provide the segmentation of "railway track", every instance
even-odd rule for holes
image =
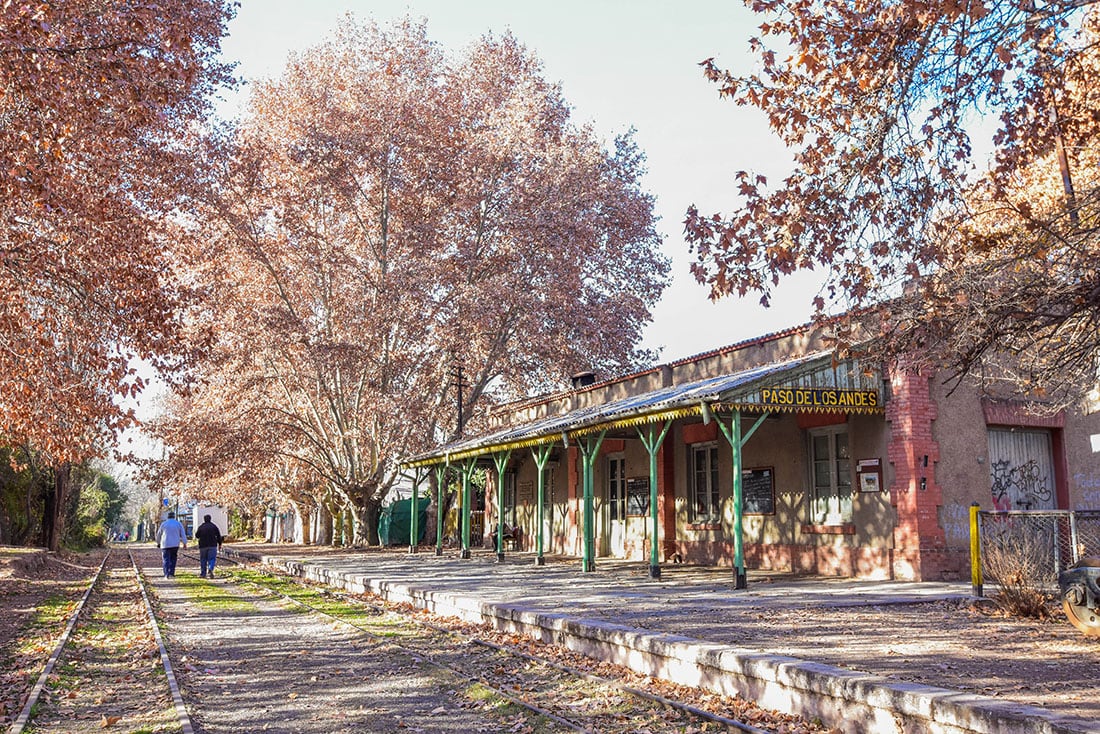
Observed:
[[[362,598],[306,583],[281,573],[242,566],[234,575],[239,581],[274,594],[286,601],[349,626],[364,635],[399,646],[410,654],[484,686],[498,696],[554,724],[556,730],[636,734],[640,732],[720,732],[733,731],[763,734],[790,725],[790,717],[780,717],[775,728],[765,728],[683,701],[656,694],[605,676],[595,675],[538,652],[541,646],[527,640],[516,640],[457,622],[447,627],[418,617],[411,609],[373,603]],[[815,727],[804,722],[799,731],[810,731]],[[753,709],[754,719],[767,716]],[[701,692],[691,689],[688,695],[702,696]]]
[[[9,729],[9,734],[60,732],[76,734],[113,728],[131,731],[181,732],[189,734],[193,731],[157,627],[142,578],[130,553],[110,548],[46,661],[21,711]]]

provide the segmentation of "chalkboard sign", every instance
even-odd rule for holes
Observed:
[[[648,478],[627,478],[627,507],[626,512],[628,516],[649,515],[650,496],[649,483]]]
[[[745,513],[760,514],[773,514],[775,510],[774,493],[774,477],[772,467],[767,468],[745,469],[742,473],[743,507]]]

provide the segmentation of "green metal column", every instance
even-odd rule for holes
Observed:
[[[582,568],[584,572],[591,572],[595,570],[594,554],[595,537],[594,516],[594,464],[607,431],[601,431],[597,439],[589,437],[581,438],[578,443],[582,456],[583,517]]]
[[[442,556],[443,536],[443,528],[445,519],[443,515],[445,483],[445,479],[449,466],[449,461],[435,466],[435,473],[437,485],[437,525],[436,556]]]
[[[664,425],[659,435],[655,435],[656,426],[651,423],[646,427],[647,431],[643,434],[642,427],[637,427],[638,435],[649,455],[651,540],[649,578],[660,579],[661,573],[659,562],[659,529],[657,475],[657,454],[672,424],[672,420],[667,420]]]
[[[760,426],[768,414],[764,413],[758,418],[750,430],[742,436],[741,425],[741,414],[739,409],[734,409],[729,429],[720,418],[716,422],[730,444],[732,452],[733,492],[734,510],[734,568],[736,589],[744,589],[747,585],[747,577],[744,556],[743,529],[743,497],[742,450],[744,445]],[[705,423],[710,414],[709,407],[704,404],[703,409]]]
[[[734,551],[735,589],[744,589],[747,585],[747,576],[744,559],[743,526],[743,492],[741,419],[740,410],[734,410],[731,425],[731,435],[733,486],[734,516]]]
[[[461,535],[462,549],[460,555],[462,559],[469,559],[471,555],[470,545],[471,523],[471,479],[477,460],[469,459],[463,464],[461,472],[462,476],[462,520]]]
[[[511,449],[495,453],[493,457],[497,473],[497,543],[497,559],[499,563],[505,559],[504,548],[504,472],[511,455]]]
[[[410,511],[410,526],[409,553],[417,553],[419,538],[418,527],[418,492],[420,483],[426,474],[424,470],[417,468],[414,472],[412,494],[412,503]]]
[[[532,453],[538,471],[537,480],[537,507],[536,512],[537,522],[536,545],[536,555],[535,564],[540,566],[545,564],[544,553],[544,533],[545,519],[544,515],[545,499],[545,469],[549,460],[552,445],[532,446]]]

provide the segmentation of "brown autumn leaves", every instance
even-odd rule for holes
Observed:
[[[6,225],[0,252],[6,286],[0,292],[0,426],[6,442],[29,446],[56,462],[99,456],[132,417],[117,401],[143,387],[133,358],[147,359],[180,389],[156,430],[169,448],[156,473],[169,490],[220,491],[244,500],[271,493],[362,512],[380,499],[394,478],[396,459],[455,429],[450,372],[463,366],[467,415],[489,390],[505,396],[556,384],[579,368],[618,370],[638,366],[649,356],[634,349],[669,269],[655,227],[652,196],[642,190],[643,156],[626,135],[608,149],[592,130],[571,121],[568,105],[529,52],[510,36],[484,38],[462,55],[448,55],[427,37],[425,26],[408,20],[385,29],[349,18],[327,42],[292,59],[280,79],[256,87],[243,120],[233,127],[211,125],[208,99],[229,77],[216,54],[232,8],[214,0],[157,0],[142,4],[71,2],[4,5],[0,33]]]
[[[210,347],[194,365],[199,379],[158,428],[172,450],[161,477],[208,497],[290,501],[302,517],[318,506],[352,512],[363,531],[398,474],[398,461],[455,431],[453,372],[463,367],[465,415],[485,405],[484,394],[515,395],[554,384],[580,369],[620,370],[640,365],[646,356],[633,350],[665,283],[667,264],[660,252],[651,196],[641,191],[642,157],[627,137],[607,151],[591,130],[574,124],[558,89],[543,78],[539,62],[510,36],[485,37],[461,55],[449,56],[428,39],[424,25],[407,21],[388,28],[346,21],[329,41],[292,59],[281,78],[255,89],[248,115],[237,130],[211,149],[205,165],[217,174],[201,213],[203,299],[187,321],[193,335],[210,335]]]
[[[266,500],[276,496],[305,505],[370,512],[394,479],[394,460],[454,431],[453,371],[462,364],[467,415],[493,395],[508,397],[551,386],[581,367],[620,371],[648,359],[633,348],[668,277],[649,195],[641,189],[643,157],[627,136],[606,147],[591,130],[572,121],[568,105],[532,56],[514,38],[488,36],[460,54],[446,54],[411,20],[384,29],[348,19],[325,44],[292,59],[281,78],[255,88],[250,109],[237,126],[210,132],[209,94],[229,79],[217,53],[232,7],[216,0],[154,0],[141,4],[66,1],[3,5],[0,27],[0,140],[5,225],[0,246],[0,430],[8,443],[31,446],[57,463],[101,454],[131,417],[116,401],[141,389],[133,358],[146,358],[182,390],[157,431],[170,448],[157,476],[171,488]],[[848,348],[857,327],[888,335],[872,345],[880,356],[905,352],[939,368],[1011,378],[1015,389],[1069,402],[1095,372],[1100,284],[1096,269],[1096,10],[1081,0],[1047,3],[886,0],[757,1],[759,70],[740,78],[708,62],[703,69],[735,103],[760,108],[793,153],[793,172],[778,185],[741,173],[741,207],[726,217],[689,212],[686,232],[699,257],[695,272],[717,296],[757,292],[766,300],[777,278],[801,268],[829,271],[821,310],[889,304],[868,323],[838,325],[838,342]],[[971,142],[977,111],[999,119],[989,174]]]
[[[763,22],[753,45],[761,61],[757,73],[741,78],[705,61],[704,71],[734,103],[759,108],[793,154],[793,172],[779,183],[739,172],[741,206],[728,217],[690,210],[685,228],[698,256],[695,273],[715,295],[758,293],[766,303],[779,278],[796,270],[820,268],[828,273],[819,301],[819,315],[854,310],[857,317],[836,325],[842,349],[869,335],[878,337],[861,347],[886,360],[904,354],[909,365],[978,378],[989,387],[1047,400],[1054,409],[1077,401],[1096,381],[1100,299],[1097,233],[1099,99],[1097,77],[1100,13],[1090,0],[1037,3],[1002,0],[824,0],[818,2],[752,1]],[[859,309],[886,302],[868,314]]]
[[[165,276],[178,261],[174,251],[189,238],[170,214],[191,189],[185,132],[204,114],[203,96],[227,77],[214,58],[226,23],[227,3],[193,0],[150,0],[121,13],[112,2],[5,3],[0,10],[0,197],[4,223],[0,236],[0,432],[6,445],[28,444],[56,461],[79,460],[99,451],[129,419],[113,400],[141,389],[141,381],[129,364],[134,356],[168,367],[188,351],[179,331],[177,308],[187,294],[184,285]]]

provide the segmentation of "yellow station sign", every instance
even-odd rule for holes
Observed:
[[[760,403],[764,406],[786,408],[809,408],[842,410],[855,408],[864,410],[880,408],[880,399],[877,390],[859,390],[832,388],[761,388],[760,393]]]

